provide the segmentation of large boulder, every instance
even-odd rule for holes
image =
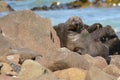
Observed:
[[[86,71],[81,69],[73,68],[68,68],[70,69],[60,70],[53,73],[62,80],[85,80],[86,75]]]
[[[47,69],[43,67],[43,66],[38,63],[31,60],[26,60],[22,65],[21,72],[20,70],[19,76],[20,80],[60,80],[56,78],[52,73],[53,72],[51,72]]]
[[[51,24],[49,20],[47,19],[42,18],[37,15],[33,12],[29,10],[26,10],[22,11],[14,12],[0,19],[0,27],[2,31],[1,32],[4,37],[9,41],[10,44],[11,42],[12,48],[26,48],[30,49],[39,53],[43,53],[43,54],[51,52],[55,50],[55,49],[60,47],[59,39],[58,38],[55,31],[54,30],[51,26]]]
[[[52,53],[53,54],[47,54],[46,56],[38,58],[40,57],[38,57],[37,56],[36,61],[48,68],[52,71],[62,70],[65,69],[75,67],[82,69],[81,68],[86,70],[90,70],[88,69],[92,66],[96,66],[102,69],[107,66],[107,64],[104,58],[100,57],[102,58],[93,58],[92,56],[88,55],[80,55],[77,53],[71,51],[66,48],[62,48],[58,50],[57,51]],[[71,62],[72,60],[72,64]]]
[[[87,72],[86,79],[84,80],[116,80],[116,78],[115,77],[110,75],[106,73],[100,69],[95,67],[91,67],[89,71]]]
[[[3,1],[0,1],[0,12],[11,11],[15,11],[9,6],[11,5],[9,5]]]

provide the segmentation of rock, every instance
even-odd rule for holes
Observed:
[[[104,59],[100,58],[100,60],[95,59],[89,55],[80,55],[77,53],[71,51],[66,48],[62,48],[60,49],[59,49],[55,52],[51,53],[53,54],[48,54],[45,56],[41,58],[37,58],[36,61],[40,63],[42,65],[46,67],[52,71],[63,70],[63,69],[72,68],[74,67],[82,69],[89,70],[89,69],[92,65],[95,66],[96,66],[102,69],[103,68],[105,68],[107,64]],[[70,62],[72,61],[73,63]]]
[[[39,53],[44,53],[42,54],[49,53],[51,50],[51,52],[55,50],[55,49],[60,47],[59,39],[58,38],[55,31],[54,30],[51,26],[50,21],[47,19],[42,18],[37,15],[33,12],[29,10],[23,10],[25,11],[20,11],[14,12],[0,19],[0,27],[2,31],[2,34],[4,34],[4,37],[12,44],[12,48],[26,48],[30,49]],[[6,25],[6,23],[8,24],[10,25]]]
[[[3,66],[1,69],[1,74],[12,76],[16,76],[17,74],[17,73],[13,71],[12,67],[8,64],[7,63],[3,63],[2,62]]]
[[[60,3],[58,2],[52,2],[51,6],[50,4],[50,9],[54,10],[59,9],[60,9],[60,5],[59,7]]]
[[[120,70],[120,61],[119,63],[120,59],[120,55],[114,55],[110,56],[111,58],[110,64],[116,65]]]
[[[85,80],[86,75],[86,71],[81,69],[74,68],[71,68],[67,69],[54,72],[54,74],[62,80]]]
[[[49,8],[52,10],[56,10],[65,9],[69,9],[69,8],[68,4],[63,4],[59,2],[53,2],[50,6]]]
[[[9,55],[6,57],[9,62],[13,62],[17,64],[19,64],[20,54],[17,54],[13,55]]]
[[[19,80],[19,78],[15,77],[8,76],[4,75],[0,75],[0,80]]]
[[[43,66],[38,63],[31,60],[26,60],[22,65],[21,72],[20,70],[19,76],[20,80],[48,80],[46,79],[52,80],[59,80],[54,76],[53,76],[51,72],[47,69],[43,67]],[[47,76],[48,75],[50,76]],[[50,78],[51,79],[49,79],[49,78]]]
[[[104,1],[96,0],[93,2],[93,3],[95,7],[111,7],[109,6],[104,3],[102,2]]]
[[[82,8],[89,7],[90,3],[89,0],[75,0],[75,1],[68,3],[68,5],[70,9],[77,8]]]
[[[0,69],[4,66],[2,65],[4,64],[0,63]]]
[[[102,70],[107,73],[116,77],[119,77],[120,75],[120,69],[116,66],[112,64],[109,65]]]
[[[94,65],[95,63],[94,67],[95,66],[102,70],[103,69],[106,67],[107,67],[107,63],[105,59],[99,56],[94,58]]]
[[[40,10],[49,10],[49,7],[45,6],[41,6],[43,7],[35,7],[30,10],[34,10],[32,11]]]
[[[9,5],[3,1],[0,1],[0,12],[11,11],[15,11],[9,6],[11,5]]]
[[[17,49],[11,49],[9,52],[9,54],[19,55],[19,64],[22,64],[26,59],[30,59],[34,60],[37,56],[41,56],[42,58],[42,55],[41,54],[31,50],[32,49],[23,48],[19,49],[21,48]],[[13,61],[12,60],[12,62],[13,62]]]
[[[119,80],[120,80],[120,76],[116,79]]]
[[[1,28],[0,31],[0,62],[6,62],[7,60],[6,61],[6,56],[11,48],[11,44],[10,44],[8,40],[7,42],[7,40],[3,35],[1,32]]]
[[[21,69],[21,66],[17,64],[13,63],[9,63],[9,64],[12,68],[14,72],[19,73]]]
[[[86,79],[84,80],[116,80],[116,78],[115,77],[108,74],[104,72],[100,69],[95,67],[91,67],[89,71],[87,72]]]
[[[25,48],[11,49],[5,48],[4,50],[4,48],[0,50],[1,54],[0,55],[0,61],[2,62],[13,63],[19,65],[23,63],[26,59],[30,59],[34,60],[37,56],[41,56],[42,58],[42,55],[41,54],[34,51],[30,49]],[[16,60],[15,58],[16,56]]]

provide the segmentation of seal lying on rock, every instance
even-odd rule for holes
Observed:
[[[98,29],[102,28],[102,25],[99,23],[95,23],[89,27],[88,28],[88,32],[91,33]]]
[[[101,56],[105,58],[106,60],[109,54],[109,51],[108,47],[101,43],[100,41],[96,41],[92,39],[91,35],[89,34],[87,30],[83,30],[80,34],[77,34],[73,32],[72,33],[71,31],[67,37],[67,48],[80,54],[85,55],[83,54],[88,54],[95,57],[97,56]]]
[[[105,58],[106,60],[109,55],[109,54],[113,54],[115,53],[119,54],[120,50],[119,45],[120,47],[120,41],[117,36],[115,32],[112,28],[112,27],[108,25],[105,27],[101,26],[103,25],[99,23],[94,23],[94,24],[90,26],[86,24],[84,24],[82,20],[78,17],[74,16],[76,17],[72,17],[68,19],[65,23],[59,24],[59,25],[54,27],[54,28],[56,31],[60,39],[61,43],[61,47],[65,47],[71,50],[72,51],[79,53],[81,55],[86,54],[90,54],[92,56],[101,56]]]
[[[83,22],[79,17],[75,16],[70,18],[64,23],[59,24],[56,26],[54,26],[55,31],[56,29],[57,34],[60,39],[61,45],[61,47],[66,47],[67,40],[67,36],[71,30],[73,32],[79,33],[83,30],[85,29],[84,23]]]
[[[99,40],[107,46],[109,47],[109,54],[113,55],[111,54],[117,54],[115,53],[120,54],[120,46],[119,48],[120,44],[120,41],[115,32],[110,25],[108,25],[103,28],[97,30],[91,33],[91,37],[92,36],[94,40]]]

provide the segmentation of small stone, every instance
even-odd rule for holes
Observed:
[[[13,71],[17,72],[18,73],[19,73],[21,69],[20,65],[18,65],[14,63],[10,63],[11,68],[12,66]]]
[[[8,54],[7,59],[9,62],[13,62],[17,64],[19,63],[20,55],[18,54],[14,54],[16,55],[9,55]]]
[[[13,76],[16,76],[17,74],[17,73],[13,71],[12,67],[8,64],[7,63],[3,63],[2,62],[3,66],[1,69],[1,74]]]

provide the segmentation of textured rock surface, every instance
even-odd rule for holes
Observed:
[[[16,76],[17,74],[17,73],[13,71],[12,67],[8,64],[7,63],[3,63],[2,62],[3,66],[1,69],[1,74],[13,76]]]
[[[106,67],[107,64],[104,59],[105,58],[95,59],[89,55],[80,55],[77,53],[71,51],[66,48],[60,48],[62,49],[57,49],[59,50],[51,54],[48,54],[44,57],[37,59],[35,60],[37,61],[41,64],[53,71],[60,70],[68,68],[73,67],[81,68],[87,70],[93,65],[100,67],[101,69],[105,67]],[[71,62],[72,60],[72,64]]]
[[[109,65],[105,68],[104,67],[103,71],[111,75],[118,77],[120,76],[120,69],[116,66],[111,64]]]
[[[53,75],[52,74],[49,70],[45,68],[41,65],[38,63],[31,60],[26,60],[22,65],[21,72],[20,70],[19,76],[20,80],[48,80],[46,79],[53,80],[59,80]]]
[[[94,67],[91,67],[86,76],[86,79],[84,80],[116,80],[116,78],[115,77],[108,74],[104,72],[98,68]]]
[[[28,48],[37,52],[40,52],[44,54],[54,50],[55,48],[59,48],[60,47],[59,42],[59,40],[57,36],[56,37],[56,32],[54,30],[51,26],[50,21],[47,19],[42,18],[37,15],[33,12],[29,10],[25,10],[27,11],[22,11],[14,12],[0,19],[0,27],[2,31],[2,33],[7,40],[11,43],[14,48]]]
[[[85,80],[86,75],[86,71],[81,69],[74,68],[71,68],[67,69],[54,72],[54,74],[62,80]]]
[[[120,55],[115,55],[111,56],[111,59],[110,64],[114,64],[115,65],[120,69]]]
[[[13,11],[13,9],[6,3],[2,1],[0,1],[0,12],[11,11]]]
[[[19,80],[19,78],[15,77],[6,76],[4,75],[0,75],[0,80]]]

